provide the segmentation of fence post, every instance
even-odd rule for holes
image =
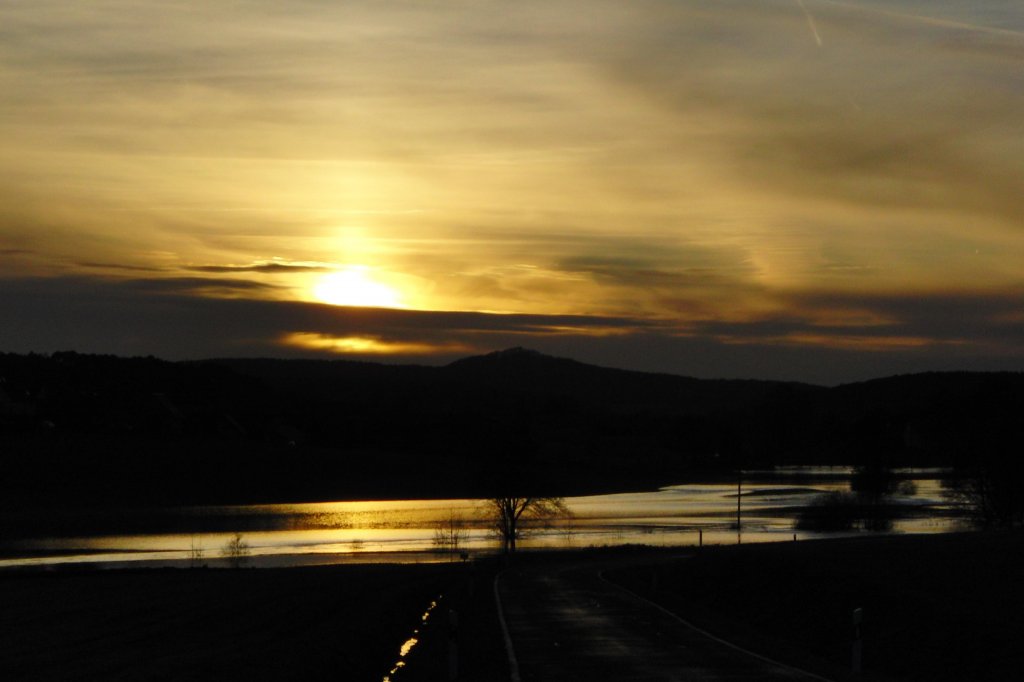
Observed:
[[[448,681],[454,681],[458,679],[458,646],[457,642],[458,626],[458,613],[452,608],[448,613]]]
[[[855,608],[852,615],[853,627],[853,634],[851,656],[851,669],[854,674],[860,674],[862,670],[862,646],[861,625],[863,621],[863,610],[860,608]]]

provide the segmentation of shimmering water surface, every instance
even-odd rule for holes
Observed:
[[[104,516],[94,512],[87,523],[91,530],[64,537],[29,537],[11,544],[0,567],[86,563],[108,566],[139,565],[228,565],[224,552],[227,543],[239,532],[248,549],[245,561],[253,566],[280,566],[372,561],[377,562],[446,561],[497,550],[496,540],[486,524],[484,500],[457,499],[451,500],[414,500],[205,507],[176,510],[130,510]],[[672,485],[656,491],[565,498],[571,514],[533,531],[519,543],[521,548],[567,548],[637,544],[671,546],[777,541],[837,535],[833,533],[797,531],[794,524],[799,511],[821,493],[848,490],[851,471],[847,468],[802,468],[744,473],[740,500],[741,524],[737,532],[737,481]],[[931,533],[961,529],[959,509],[946,495],[939,470],[904,471],[915,487],[889,499],[904,512],[893,521],[892,532]],[[436,529],[454,519],[461,528],[461,540],[455,554],[439,549]],[[68,513],[67,526],[78,529],[83,525],[80,516]]]

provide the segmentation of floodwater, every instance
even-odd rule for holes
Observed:
[[[75,563],[102,566],[227,566],[227,545],[240,532],[245,564],[264,567],[359,562],[420,562],[457,560],[497,549],[497,543],[486,522],[485,500],[412,500],[147,509],[100,513],[91,511],[89,518],[67,512],[66,526],[75,532],[23,538],[7,545],[0,567],[41,566]],[[669,546],[763,542],[834,536],[838,533],[796,531],[798,512],[821,493],[849,490],[851,470],[845,467],[792,467],[758,472],[743,472],[737,497],[737,480],[673,485],[655,491],[565,498],[570,514],[534,529],[519,544],[519,548],[578,548],[635,544]],[[888,500],[901,511],[890,530],[899,533],[936,533],[962,529],[961,512],[942,487],[943,471],[921,469],[898,472],[914,484]],[[439,527],[454,527],[459,540],[456,552],[445,551],[438,541]],[[736,528],[738,498],[740,525]]]

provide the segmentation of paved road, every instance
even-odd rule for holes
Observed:
[[[498,589],[522,682],[557,682],[565,680],[668,681],[821,680],[759,659],[717,642],[687,626],[680,621],[600,578],[600,566],[577,563],[510,569],[499,578]]]

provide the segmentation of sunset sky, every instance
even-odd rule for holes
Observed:
[[[0,352],[73,350],[176,359],[231,356],[307,356],[432,363],[517,345],[611,366],[711,377],[779,378],[832,383],[934,369],[1024,369],[1024,4],[1017,0],[679,0],[414,1],[6,0],[0,8]]]

